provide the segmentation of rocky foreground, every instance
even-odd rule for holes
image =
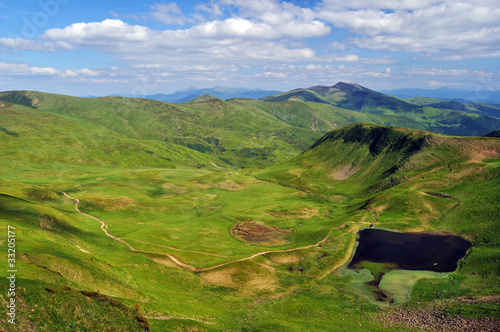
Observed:
[[[491,296],[472,299],[468,298],[461,298],[450,300],[436,300],[429,304],[425,304],[420,308],[414,308],[412,309],[400,307],[387,309],[384,313],[375,315],[374,318],[380,320],[384,326],[389,327],[405,326],[408,328],[425,331],[458,331],[475,332],[500,331],[500,319],[491,317],[479,318],[466,318],[459,315],[450,315],[445,313],[447,308],[455,308],[472,303],[481,302],[487,304],[491,304],[499,308],[500,306],[500,296]]]

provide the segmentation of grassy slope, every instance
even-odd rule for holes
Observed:
[[[355,84],[339,83],[332,87],[316,86],[305,89],[299,89],[264,98],[263,100],[274,102],[281,102],[293,100],[298,101],[323,103],[354,111],[372,115],[372,120],[365,122],[427,130],[438,133],[463,136],[479,136],[498,128],[500,124],[498,108],[481,104],[464,104],[453,102],[432,102],[424,98],[404,100],[380,93]],[[384,117],[392,117],[392,120],[385,122],[381,122]],[[407,119],[409,123],[405,124],[399,118]],[[421,126],[415,126],[416,122]]]
[[[29,99],[37,109],[74,118],[99,125],[128,137],[173,143],[212,155],[238,167],[263,166],[287,159],[298,153],[316,140],[322,134],[289,125],[264,112],[225,102],[219,99],[210,99],[205,101],[182,104],[170,104],[151,100],[110,97],[89,99],[34,92],[23,92],[18,94],[24,103]],[[14,93],[3,93],[3,99],[13,99]]]
[[[151,167],[174,167],[178,165],[191,165],[199,163],[209,166],[209,161],[223,163],[216,158],[203,155],[196,151],[174,144],[152,140],[140,140],[128,137],[95,124],[65,116],[56,115],[48,112],[13,104],[4,103],[0,114],[2,126],[6,129],[2,133],[2,147],[4,160],[9,160],[4,164],[4,169],[23,167],[49,167],[46,171],[60,171],[69,165],[76,167],[96,166],[115,167],[143,167],[147,165]]]
[[[449,101],[431,98],[421,97],[415,97],[411,98],[403,99],[413,104],[421,106],[428,106],[432,107],[466,112],[471,112],[485,115],[498,118],[500,117],[500,107],[497,105],[492,105],[480,103],[464,103],[453,101]]]
[[[35,325],[48,324],[53,294],[62,303],[72,296],[76,306],[86,310],[77,292],[69,297],[57,288],[66,283],[77,290],[90,289],[120,300],[130,308],[139,301],[154,330],[274,330],[303,331],[305,327],[315,331],[346,330],[352,331],[395,330],[382,327],[368,315],[381,311],[352,285],[350,277],[332,272],[350,257],[356,230],[371,223],[395,230],[443,230],[467,236],[476,245],[453,280],[441,282],[443,289],[455,289],[453,294],[474,296],[497,294],[498,274],[495,261],[498,256],[498,199],[487,200],[498,192],[498,138],[455,138],[404,129],[391,129],[373,125],[351,126],[333,131],[311,149],[288,162],[262,171],[232,169],[206,154],[149,137],[137,138],[150,133],[145,129],[139,136],[140,119],[134,127],[137,137],[123,125],[110,130],[117,120],[105,119],[111,112],[91,112],[88,105],[81,110],[89,113],[81,121],[70,114],[63,116],[5,103],[2,112],[2,153],[10,159],[2,167],[1,226],[12,225],[17,228],[19,277],[28,298],[43,290],[39,302],[48,312],[28,319]],[[256,221],[294,231],[287,244],[276,247],[259,246],[238,241],[230,236],[229,229],[239,221]],[[190,264],[200,267],[226,262],[265,250],[277,251],[317,243],[329,233],[329,238],[321,246],[292,252],[277,252],[198,274],[180,269],[162,254],[169,253]],[[61,195],[62,190],[81,200],[80,209],[106,221],[112,234],[126,239],[138,249],[159,252],[155,254],[133,253],[125,246],[104,235],[97,221],[75,213],[74,202]],[[428,301],[440,295],[427,292],[434,286],[424,280],[417,283],[417,299]],[[256,106],[251,112],[270,120],[273,116]],[[445,192],[459,201],[433,196],[427,192]],[[240,108],[235,100],[222,105],[232,110]],[[54,97],[52,108],[63,107],[66,103]],[[112,307],[104,307],[99,315],[108,315]],[[203,106],[216,111],[221,103]],[[57,293],[47,292],[41,287],[52,286]],[[100,113],[106,126],[96,125]],[[29,309],[22,309],[19,314],[26,316]],[[187,250],[177,251],[164,246]]]
[[[455,278],[463,279],[462,286],[454,295],[497,295],[500,278],[497,261],[499,256],[498,228],[498,191],[500,170],[498,161],[500,142],[496,139],[448,137],[423,132],[364,125],[353,125],[336,130],[325,136],[311,149],[286,163],[261,171],[257,177],[270,180],[275,179],[283,185],[315,192],[324,196],[340,197],[349,202],[348,212],[360,221],[386,228],[399,230],[426,231],[440,230],[463,236],[473,243],[474,247],[462,264]],[[427,300],[443,296],[442,290],[433,294],[426,293]],[[428,194],[437,192],[445,193],[453,198],[441,198]],[[430,280],[427,285],[418,287],[430,287]]]
[[[51,321],[60,315],[59,306],[51,303],[69,303],[81,313],[94,312],[97,321],[102,314],[109,318],[102,323],[117,327],[129,324],[129,320],[118,321],[107,306],[97,309],[87,302],[82,303],[79,293],[67,294],[60,290],[60,285],[69,284],[73,289],[97,291],[111,298],[117,298],[130,307],[137,302],[144,303],[145,314],[157,329],[202,325],[208,328],[233,330],[246,324],[252,327],[261,317],[245,322],[241,321],[241,314],[250,303],[272,295],[282,296],[296,288],[296,284],[278,264],[280,278],[254,263],[233,265],[211,273],[196,275],[179,269],[161,255],[134,255],[124,246],[103,235],[97,221],[75,214],[73,202],[61,196],[61,189],[82,199],[82,210],[106,219],[112,233],[154,242],[159,236],[162,244],[182,246],[185,241],[188,249],[197,240],[199,244],[192,249],[213,252],[214,248],[234,257],[267,249],[245,245],[227,236],[227,226],[234,222],[230,218],[241,218],[244,211],[251,218],[267,217],[266,222],[281,222],[280,226],[295,225],[297,221],[307,221],[303,231],[297,233],[294,245],[315,243],[325,235],[325,226],[314,226],[314,222],[328,222],[319,210],[318,217],[305,220],[310,210],[319,209],[315,200],[305,200],[287,188],[261,182],[244,174],[224,171],[216,172],[180,165],[174,169],[166,165],[145,169],[142,165],[103,167],[129,156],[129,150],[116,150],[110,161],[108,156],[94,159],[94,164],[86,164],[86,144],[76,151],[77,159],[66,159],[65,154],[54,155],[50,164],[38,164],[43,157],[51,155],[51,145],[57,145],[61,136],[53,133],[58,127],[70,129],[75,141],[87,143],[84,135],[91,135],[97,151],[107,145],[106,139],[96,134],[101,128],[63,117],[46,115],[42,111],[4,104],[3,123],[8,133],[2,133],[5,153],[22,150],[12,156],[10,166],[2,173],[1,219],[4,233],[7,225],[15,226],[18,241],[18,278],[22,295],[19,300],[29,303],[17,311],[24,324],[41,328],[49,326],[56,330],[64,330],[70,322],[63,320],[56,324]],[[155,224],[184,227],[185,231],[164,233],[171,239],[164,239]],[[97,324],[94,320],[81,321],[76,316],[70,328],[83,329],[90,324]],[[300,328],[301,320],[285,323],[291,313],[284,313],[278,325]],[[220,230],[222,242],[213,234],[221,217],[229,221]],[[34,305],[33,298],[37,298],[44,311],[34,315],[28,314]],[[193,254],[185,254],[181,257],[197,264],[204,260]],[[125,139],[129,146],[142,143],[113,133],[112,138]],[[286,216],[270,217],[267,213],[273,206]],[[206,197],[220,196],[219,201],[212,205],[207,204]],[[307,296],[303,301],[314,301],[314,291]],[[273,264],[268,258],[259,258],[260,262]],[[29,154],[31,150],[41,155],[40,159]],[[268,188],[268,197],[257,198]],[[52,287],[56,293],[45,291],[42,287]],[[45,143],[30,149],[38,141],[43,139]],[[310,256],[300,252],[292,257]],[[39,121],[37,130],[29,129]],[[14,159],[23,160],[22,164],[14,163]],[[193,233],[193,241],[185,237]],[[211,317],[217,317],[214,327]],[[60,166],[55,170],[53,163]],[[69,145],[67,153],[73,150]]]

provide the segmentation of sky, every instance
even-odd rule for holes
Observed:
[[[473,91],[479,96],[500,90],[500,7],[497,0],[279,0],[182,0],[174,1],[120,0],[0,0],[0,90],[32,90],[81,96],[91,95],[100,96],[112,94],[143,95],[172,92],[189,88],[207,88],[218,86],[271,89],[283,91],[317,85],[331,86],[340,81],[356,83],[375,90],[407,88],[458,88]]]

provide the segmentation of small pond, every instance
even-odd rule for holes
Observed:
[[[358,246],[351,261],[348,265],[348,269],[360,271],[367,268],[373,276],[367,285],[372,288],[377,301],[383,301],[394,302],[394,291],[386,291],[392,286],[388,282],[395,274],[397,270],[423,271],[418,273],[424,275],[435,273],[455,272],[459,260],[465,256],[468,250],[473,244],[457,236],[440,233],[401,233],[377,229],[364,229],[359,232]],[[411,293],[412,282],[407,285]],[[387,286],[381,288],[381,283]],[[430,273],[423,274],[426,271]]]
[[[366,261],[382,263],[390,263],[396,265],[398,269],[413,270],[425,270],[437,272],[451,272],[456,270],[458,261],[465,256],[468,249],[472,246],[471,243],[457,236],[438,233],[401,233],[375,229],[364,229],[359,232],[359,243],[354,256],[349,266],[350,269],[362,261]]]

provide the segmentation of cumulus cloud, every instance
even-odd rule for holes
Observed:
[[[154,30],[144,26],[128,24],[118,19],[107,19],[101,22],[83,23],[76,23],[61,29],[50,29],[45,32],[42,37],[47,40],[63,42],[80,46],[101,46],[109,43],[129,43],[141,43],[152,46],[159,44],[175,46],[190,43],[198,42],[202,39],[208,42],[215,42],[230,38],[242,38],[262,40],[271,40],[281,38],[297,38],[318,37],[326,34],[331,30],[323,23],[318,21],[306,22],[291,21],[283,25],[272,25],[262,22],[235,17],[222,20],[216,20],[202,23],[185,30]]]
[[[265,72],[265,73],[256,75],[259,77],[263,77],[268,78],[270,77],[275,78],[283,78],[287,77],[287,75],[283,73]]]
[[[46,45],[59,45],[67,47],[87,47],[115,54],[121,58],[132,59],[142,55],[177,58],[182,53],[192,60],[194,54],[204,55],[202,60],[212,60],[245,61],[245,55],[254,60],[259,53],[263,55],[262,61],[268,61],[272,58],[266,51],[242,50],[254,41],[262,43],[258,48],[263,48],[266,42],[270,42],[276,59],[299,61],[300,55],[308,59],[315,53],[310,47],[293,47],[290,41],[326,36],[332,31],[327,22],[334,26],[350,30],[354,35],[341,42],[333,41],[330,46],[342,50],[345,54],[324,56],[320,61],[360,62],[356,55],[348,54],[346,44],[351,44],[357,48],[384,51],[422,52],[436,60],[456,60],[478,57],[499,56],[500,49],[500,9],[496,9],[492,0],[479,0],[473,3],[465,3],[452,0],[385,0],[376,2],[365,0],[342,1],[325,0],[315,8],[303,8],[288,2],[273,0],[214,0],[206,4],[200,4],[195,8],[211,13],[216,19],[201,22],[184,29],[155,30],[141,25],[132,25],[118,19],[108,19],[100,22],[76,23],[60,29],[48,29],[42,36]],[[150,16],[166,24],[184,25],[187,20],[177,3],[152,4]],[[365,63],[394,63],[393,59],[364,60]],[[233,13],[230,17],[219,19],[229,12]],[[236,54],[243,57],[239,59],[233,58]],[[42,47],[40,43],[31,47]]]
[[[99,76],[100,74],[101,73],[95,70],[84,68],[85,69],[75,70],[76,71],[71,70],[67,70],[60,75],[63,77],[79,77],[77,76],[92,77]]]
[[[339,11],[343,10],[368,9],[404,9],[413,10],[417,9],[426,8],[431,5],[440,2],[435,0],[380,0],[376,1],[368,0],[352,0],[348,1],[330,0],[323,0],[319,7],[323,9],[334,10]]]
[[[227,18],[229,19],[205,22],[184,30],[155,30],[141,25],[131,25],[117,19],[108,19],[101,22],[83,23],[76,23],[61,29],[49,29],[42,36],[45,40],[53,42],[62,42],[75,46],[96,49],[114,54],[119,57],[130,60],[144,59],[162,61],[166,59],[170,61],[185,61],[193,58],[199,61],[239,61],[243,62],[249,59],[266,61],[273,60],[287,60],[296,61],[313,57],[315,52],[308,47],[296,48],[290,48],[283,42],[273,41],[285,37],[302,38],[321,35],[327,31],[324,25],[313,22],[304,26],[300,23],[292,22],[284,26],[271,26],[262,22],[256,22],[240,18]]]
[[[150,15],[156,20],[166,24],[184,25],[187,19],[183,14],[181,10],[176,3],[160,4],[158,3],[151,6],[151,8],[153,11]]]
[[[193,25],[184,29],[168,29],[164,30],[152,29],[142,25],[133,25],[118,19],[107,19],[100,22],[76,23],[63,28],[46,30],[42,37],[43,41],[55,43],[60,42],[77,47],[89,48],[113,54],[118,58],[130,61],[144,61],[150,63],[161,62],[167,60],[171,63],[184,63],[188,61],[197,61],[202,63],[217,62],[229,62],[242,64],[246,62],[283,61],[299,61],[310,60],[316,52],[305,43],[293,45],[295,41],[325,36],[331,32],[331,27],[316,18],[312,9],[298,7],[290,3],[273,0],[213,0],[206,4],[197,5],[196,9],[210,14],[214,19],[191,19],[199,13],[192,14],[188,20],[176,3],[161,4],[157,3],[151,6],[152,11],[148,16],[167,24],[183,25],[188,22]]]
[[[86,68],[75,70],[66,70],[62,72],[58,70],[51,67],[47,67],[29,66],[23,63],[18,63],[0,62],[0,73],[4,76],[19,76],[42,77],[46,77],[50,76],[57,77],[81,77],[95,77],[107,74],[96,70]]]
[[[481,71],[464,69],[451,69],[429,68],[411,68],[404,71],[404,74],[409,75],[439,76],[441,77],[446,76],[461,76],[459,77],[465,76],[488,77],[495,74],[492,72]]]
[[[60,73],[56,69],[48,67],[37,67],[35,66],[31,67],[25,64],[19,63],[12,63],[0,62],[0,71],[3,75],[18,76],[24,76],[28,75],[39,76],[50,76],[57,75]]]
[[[29,50],[33,51],[50,52],[54,52],[59,51],[62,49],[72,49],[71,45],[65,42],[60,41],[56,42],[46,42],[27,39],[17,38],[12,38],[0,37],[0,50],[3,49],[13,51]]]
[[[75,82],[128,82],[131,86],[142,80],[159,84],[166,84],[207,80],[241,82],[243,86],[247,80],[263,78],[258,82],[269,81],[294,83],[298,86],[317,84],[333,85],[340,80],[370,84],[418,77],[421,82],[452,82],[464,77],[491,77],[486,73],[463,69],[440,69],[435,60],[459,60],[500,56],[500,11],[495,0],[462,1],[454,0],[352,0],[348,1],[332,0],[316,1],[316,7],[304,8],[289,0],[206,0],[194,7],[195,13],[183,12],[178,4],[170,0],[164,3],[159,0],[148,7],[150,12],[146,14],[128,15],[110,14],[115,18],[94,22],[82,22],[47,30],[35,39],[10,38],[0,37],[0,53],[17,53],[21,51],[49,52],[88,49],[107,54],[120,62],[120,68],[102,69],[51,68],[49,63],[0,63],[0,75],[7,76],[41,77],[40,81],[48,81],[50,77]],[[433,61],[419,68],[411,68],[400,62],[409,61],[408,52],[415,53],[412,59],[420,62]],[[156,25],[147,25],[154,20]],[[94,64],[81,64],[90,67]]]
[[[448,53],[441,56],[454,56],[458,59],[491,56],[498,56],[500,49],[500,8],[495,0],[482,0],[467,2],[451,0],[436,1],[432,0],[385,0],[376,2],[365,0],[356,0],[345,2],[333,0],[324,0],[316,9],[318,13],[318,17],[338,27],[348,29],[356,35],[347,41],[356,47],[374,50],[403,51],[410,52],[424,52],[430,55]]]
[[[83,23],[76,23],[61,29],[57,28],[48,30],[42,35],[42,39],[54,41],[65,42],[71,45],[79,46],[104,47],[109,46],[113,48],[122,43],[145,42],[147,34],[150,29],[143,26],[133,25],[129,25],[118,19],[107,19],[101,22]]]

